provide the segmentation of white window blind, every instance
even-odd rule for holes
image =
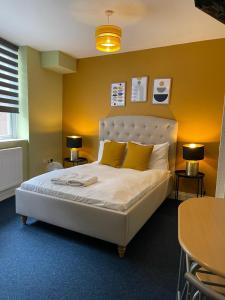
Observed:
[[[18,83],[18,46],[15,45],[1,38],[0,39],[0,112],[17,113],[19,112],[19,104]]]

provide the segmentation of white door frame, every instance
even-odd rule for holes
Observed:
[[[225,99],[224,97],[224,101],[223,116],[222,121],[221,134],[219,150],[218,166],[217,173],[216,192],[215,196],[219,198],[225,198]]]

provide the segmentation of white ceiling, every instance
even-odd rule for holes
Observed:
[[[28,45],[42,51],[53,50],[60,50],[75,57],[87,57],[91,56],[102,55],[102,53],[95,50],[95,27],[106,23],[106,18],[104,12],[107,8],[115,10],[115,14],[111,18],[111,23],[122,27],[122,48],[120,52],[124,52],[190,42],[220,38],[225,38],[225,26],[221,23],[194,7],[194,0],[79,0],[0,0],[0,37],[4,38],[19,45]]]

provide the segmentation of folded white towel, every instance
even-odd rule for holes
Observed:
[[[64,185],[77,186],[83,186],[85,187],[93,184],[97,182],[97,180],[98,180],[96,176],[83,175],[76,173],[73,174],[65,175],[59,177],[55,177],[51,179],[52,182],[56,184]]]

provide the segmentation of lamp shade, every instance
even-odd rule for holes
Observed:
[[[121,30],[121,28],[117,26],[113,25],[103,25],[96,28],[96,49],[103,52],[114,52],[120,50]]]
[[[67,147],[70,148],[81,148],[82,146],[82,137],[78,136],[67,136]]]
[[[204,145],[200,144],[186,144],[184,145],[183,146],[183,159],[187,160],[191,160],[196,161],[204,159]]]

